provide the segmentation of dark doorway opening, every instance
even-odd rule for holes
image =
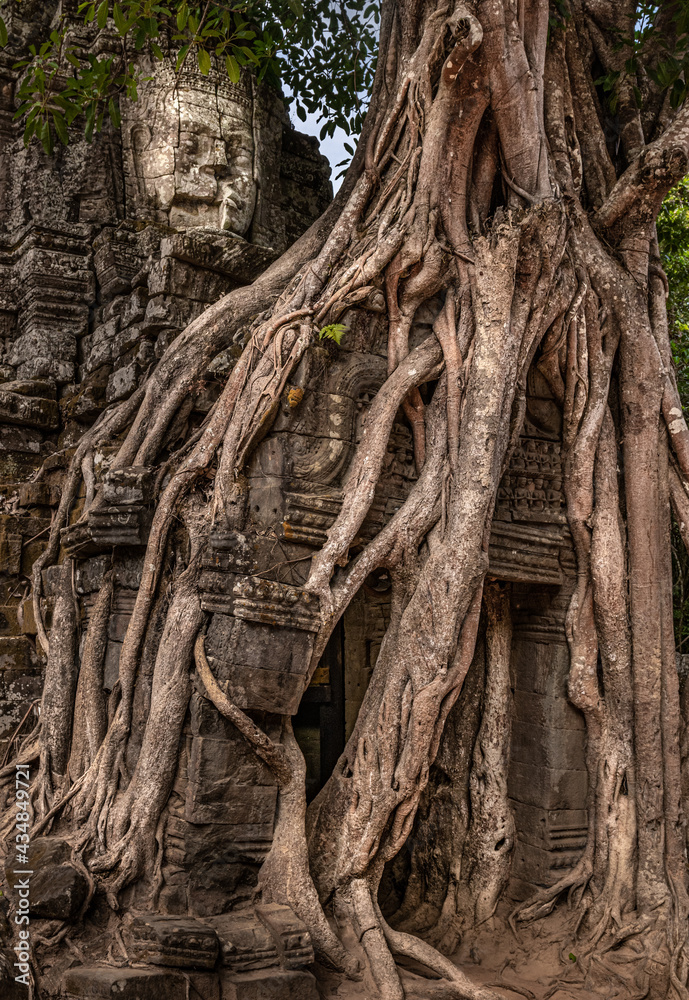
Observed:
[[[305,757],[307,769],[306,785],[307,801],[311,801],[319,792],[331,774],[345,746],[344,665],[344,630],[342,620],[336,627],[327,645],[311,684],[304,693],[297,715],[293,719],[294,733]]]

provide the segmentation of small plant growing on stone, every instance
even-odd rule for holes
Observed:
[[[330,324],[323,327],[319,332],[319,340],[327,339],[333,341],[339,346],[343,337],[348,331],[348,327],[342,324]]]

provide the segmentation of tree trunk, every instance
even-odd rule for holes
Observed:
[[[488,1000],[492,991],[475,985],[429,945],[387,924],[376,902],[382,870],[408,840],[448,718],[473,660],[482,604],[488,619],[482,711],[470,772],[470,818],[450,916],[456,939],[492,914],[507,882],[514,828],[505,791],[510,637],[507,597],[486,579],[489,539],[498,486],[523,424],[527,373],[533,362],[545,377],[563,414],[564,490],[578,576],[566,623],[571,659],[568,696],[586,717],[590,831],[584,856],[571,874],[518,909],[515,921],[542,917],[568,889],[582,937],[581,963],[593,985],[605,954],[641,932],[655,935],[628,960],[635,976],[643,965],[654,996],[688,997],[686,847],[682,837],[679,698],[671,626],[669,479],[675,507],[689,502],[688,432],[674,401],[667,329],[657,294],[654,219],[665,193],[687,168],[689,109],[671,119],[648,78],[646,110],[638,111],[632,89],[621,84],[617,116],[601,103],[597,77],[617,68],[616,33],[633,27],[633,4],[571,0],[569,17],[550,19],[546,0],[481,0],[466,2],[384,0],[377,81],[361,141],[336,209],[251,288],[234,292],[193,323],[170,347],[140,394],[108,412],[78,447],[46,555],[34,573],[38,617],[42,569],[54,559],[89,453],[125,430],[114,467],[161,464],[166,431],[202,368],[234,339],[245,345],[207,422],[162,475],[141,584],[121,655],[119,697],[106,730],[94,686],[100,667],[99,614],[109,601],[107,580],[84,646],[75,715],[55,693],[74,695],[69,653],[76,641],[66,569],[52,624],[40,746],[42,766],[32,794],[41,829],[59,814],[114,904],[122,887],[147,875],[155,856],[156,832],[173,783],[184,716],[191,692],[188,663],[205,615],[199,603],[198,558],[211,533],[249,530],[242,469],[274,423],[286,386],[318,348],[317,331],[343,319],[349,330],[386,328],[387,377],[367,408],[361,436],[342,483],[343,503],[312,561],[303,590],[319,614],[307,683],[338,620],[373,569],[387,568],[393,583],[392,616],[352,735],[331,777],[305,815],[305,770],[287,718],[276,744],[226,698],[197,643],[198,672],[218,710],[233,720],[279,781],[278,826],[260,883],[266,899],[287,902],[309,923],[321,957],[353,976],[357,965],[327,922],[323,908],[331,905],[355,928],[381,998],[409,996],[391,955],[411,957],[450,981],[455,996]],[[400,408],[412,430],[417,478],[404,503],[366,544],[361,532],[381,478],[393,423]],[[153,670],[149,715],[134,714],[137,678],[176,512],[182,513],[193,554],[174,538],[184,570],[176,575]],[[210,499],[198,484],[208,470],[216,474]],[[131,744],[140,749],[131,777],[124,763]],[[606,139],[614,125],[620,137],[613,149]]]

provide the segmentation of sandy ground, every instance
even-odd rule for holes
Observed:
[[[586,977],[577,957],[577,945],[571,938],[571,916],[564,911],[527,928],[516,938],[503,918],[497,918],[485,925],[471,942],[465,942],[452,959],[473,983],[490,986],[497,997],[513,1000],[520,996],[533,1000],[630,1000],[639,994],[615,969],[614,963],[608,962],[604,969],[596,968],[596,979],[605,981],[601,987],[594,990],[583,982]],[[455,995],[441,980],[430,978],[428,972],[410,962],[401,963],[403,982],[417,1000],[448,1000]],[[373,982],[366,977],[361,983],[342,982],[322,969],[317,972],[322,1000],[370,1000],[377,995]],[[630,966],[625,962],[625,973]]]

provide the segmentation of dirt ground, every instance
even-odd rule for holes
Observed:
[[[534,1000],[633,1000],[644,995],[643,985],[634,981],[633,955],[610,952],[601,959],[581,960],[572,932],[573,920],[566,910],[524,929],[515,937],[503,913],[483,926],[471,941],[465,941],[452,959],[474,983],[490,986],[498,997],[513,1000],[519,996]],[[428,971],[409,962],[400,963],[405,989],[415,997],[430,1000],[448,1000],[455,995],[442,981],[430,977]],[[318,970],[319,987],[323,1000],[369,1000],[377,995],[373,981],[366,978],[360,983],[343,983],[323,970]]]

